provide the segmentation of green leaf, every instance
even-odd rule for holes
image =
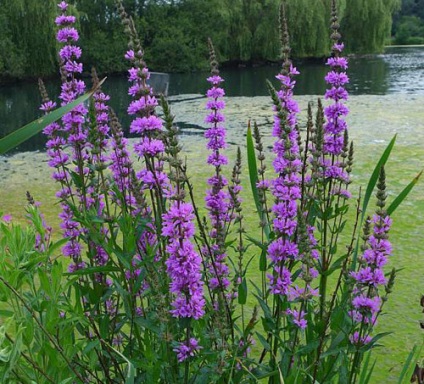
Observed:
[[[256,332],[256,335],[258,339],[266,351],[271,351],[271,347],[269,343],[265,338],[265,337],[258,332]]]
[[[92,96],[105,80],[104,78],[97,87],[88,92],[71,103],[59,108],[44,116],[36,120],[13,132],[0,140],[0,155],[3,155],[20,144],[26,141],[36,134],[43,130],[45,127],[54,122],[83,102]]]
[[[246,304],[247,296],[247,285],[246,280],[247,279],[243,278],[242,282],[238,287],[238,302],[241,306],[242,305]]]
[[[99,339],[96,339],[88,343],[85,347],[83,351],[84,356],[85,355],[93,349],[99,346],[100,342]]]
[[[330,267],[327,271],[322,272],[322,275],[327,276],[329,276],[337,270],[340,269],[347,256],[347,254],[345,254],[332,263]]]
[[[246,139],[247,141],[247,155],[249,175],[252,193],[259,217],[261,222],[266,220],[266,214],[263,210],[260,202],[259,195],[257,188],[258,178],[258,172],[256,160],[255,150],[250,123],[250,120],[248,124],[247,135]],[[269,236],[270,230],[268,222],[264,227],[264,233],[269,241]]]
[[[72,382],[73,378],[72,377],[70,378],[64,379],[64,380],[59,383],[61,384],[67,384]]]
[[[377,341],[386,336],[392,334],[392,332],[383,332],[378,334],[372,338],[371,342],[366,344],[359,349],[360,352],[365,352],[377,346]]]
[[[389,215],[391,215],[402,202],[408,195],[415,185],[419,180],[423,172],[422,170],[402,191],[394,200],[387,209],[388,216]]]
[[[267,270],[267,255],[265,250],[263,249],[260,256],[259,269],[262,273],[263,272]]]
[[[11,317],[15,314],[14,313],[13,311],[5,310],[0,309],[0,317]],[[0,327],[0,331],[1,333],[1,329]]]

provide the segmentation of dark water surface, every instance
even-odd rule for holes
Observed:
[[[348,72],[350,79],[348,89],[351,94],[358,95],[368,94],[379,95],[402,93],[413,94],[424,94],[424,47],[405,47],[403,48],[389,48],[384,54],[350,58]],[[5,135],[41,116],[38,108],[41,102],[36,83],[0,86],[0,138]],[[227,96],[264,96],[268,94],[266,80],[273,80],[275,75],[279,70],[279,66],[265,66],[253,68],[224,69],[221,73],[225,80],[225,87]],[[299,61],[294,63],[302,74],[297,79],[296,94],[303,95],[311,94],[318,95],[325,93],[325,86],[324,77],[328,69],[322,61]],[[209,73],[196,73],[192,74],[170,74],[169,95],[204,94],[209,86],[205,80]],[[130,122],[125,113],[130,100],[127,94],[128,84],[125,76],[109,77],[103,87],[105,92],[111,95],[111,106],[115,109],[122,121],[125,128]],[[21,145],[18,151],[38,150],[43,148],[45,139],[40,135]],[[59,89],[59,81],[47,81],[47,89],[52,98],[58,97]]]

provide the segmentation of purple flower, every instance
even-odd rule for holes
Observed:
[[[372,338],[370,336],[366,335],[361,337],[359,336],[359,332],[356,331],[350,338],[351,343],[359,347],[370,343],[372,340]]]
[[[79,36],[78,31],[74,28],[70,27],[66,27],[64,28],[59,30],[57,34],[57,40],[62,43],[67,43],[70,41],[75,41],[75,42],[79,40]]]
[[[134,145],[134,151],[141,157],[148,156],[153,157],[164,152],[165,148],[164,144],[162,140],[155,139],[151,139],[147,137],[143,137],[139,142]]]
[[[183,362],[184,361],[188,358],[190,357],[194,357],[196,353],[197,352],[203,347],[199,346],[198,342],[195,338],[191,338],[185,343],[180,343],[177,347],[172,350],[177,353],[177,357],[179,362]]]
[[[59,9],[63,12],[67,11],[68,5],[65,1],[62,1],[62,2],[58,4]]]
[[[348,63],[346,58],[340,56],[344,45],[336,43],[333,48],[333,56],[327,60],[327,64],[331,68],[330,72],[326,75],[325,79],[327,83],[331,88],[326,91],[325,97],[335,102],[324,109],[325,116],[327,120],[324,129],[324,153],[333,156],[340,156],[343,148],[343,141],[344,133],[347,129],[347,125],[344,118],[349,112],[348,108],[343,104],[343,100],[347,100],[348,94],[344,87],[349,81],[347,74],[341,70],[347,70]]]
[[[206,96],[209,98],[213,99],[217,99],[222,97],[225,96],[225,92],[224,89],[217,87],[213,87],[208,90]]]
[[[9,223],[12,221],[12,215],[10,214],[6,214],[4,215],[3,215],[1,219],[6,223],[8,224]]]
[[[304,318],[306,314],[304,311],[300,311],[288,309],[287,312],[290,316],[291,315],[293,323],[299,328],[302,330],[306,329],[307,325],[307,321]]]
[[[293,242],[288,239],[279,238],[272,242],[268,248],[268,255],[272,262],[277,263],[281,263],[287,260],[295,260],[297,257],[299,252],[298,249],[297,244]]]
[[[142,134],[147,131],[154,131],[161,130],[162,128],[162,121],[157,116],[153,115],[146,117],[139,117],[137,118],[131,123],[130,130],[131,133],[137,133]]]
[[[128,50],[125,55],[125,59],[132,61],[135,60],[135,54],[133,50]]]
[[[55,20],[55,23],[60,26],[63,25],[73,24],[77,21],[76,20],[75,16],[69,15],[60,15],[62,16],[58,16]]]
[[[344,43],[335,43],[332,48],[335,51],[342,52],[344,49]]]
[[[326,64],[333,68],[337,67],[338,68],[345,70],[348,68],[348,62],[346,58],[342,57],[332,57],[328,59]]]
[[[292,283],[292,279],[290,270],[285,267],[280,267],[277,263],[277,267],[274,268],[274,274],[269,274],[268,277],[270,281],[271,292],[275,295],[282,295],[284,296],[288,294],[290,286]]]
[[[214,86],[218,86],[220,83],[224,81],[219,75],[214,75],[212,76],[207,78],[207,81],[214,85]]]
[[[144,184],[141,188],[155,190],[162,196],[167,197],[172,196],[172,192],[167,174],[163,170],[163,162],[161,158],[165,150],[165,146],[162,140],[161,133],[162,129],[162,121],[156,116],[155,111],[158,102],[151,88],[146,81],[150,75],[149,71],[142,60],[136,61],[135,59],[136,55],[134,50],[130,50],[124,55],[127,60],[132,61],[135,66],[129,69],[129,81],[132,83],[129,89],[129,93],[133,98],[128,108],[128,114],[136,116],[131,123],[130,128],[131,132],[140,134],[140,139],[134,146],[134,150],[138,155],[144,159],[144,168],[136,174],[137,178]],[[140,46],[136,49],[137,57],[142,57],[142,51]]]

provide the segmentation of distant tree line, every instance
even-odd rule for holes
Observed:
[[[402,0],[402,6],[400,12],[397,13],[394,18],[393,30],[394,42],[396,44],[424,44],[424,0]]]
[[[278,11],[280,0],[124,0],[124,5],[136,23],[146,52],[146,59],[151,69],[161,71],[192,71],[207,68],[207,38],[212,37],[221,62],[257,62],[278,61],[280,53],[278,26]],[[56,13],[56,0],[2,0],[0,11],[0,76],[13,78],[47,76],[55,73],[57,66],[55,52],[54,26],[52,21]],[[124,72],[127,64],[122,59],[127,43],[113,0],[73,0],[74,12],[78,19],[85,64],[87,69],[94,65],[100,73]],[[393,15],[400,7],[401,0],[338,0],[343,39],[349,52],[380,52],[391,32]],[[287,0],[288,21],[291,35],[292,57],[322,57],[328,55],[330,47],[329,39],[324,39],[329,33],[330,0]]]

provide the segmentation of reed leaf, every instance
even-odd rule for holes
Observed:
[[[97,86],[71,103],[59,108],[44,116],[22,127],[6,136],[0,140],[0,155],[2,155],[26,141],[41,131],[47,126],[56,121],[76,107],[78,105],[90,98],[103,83],[105,80],[104,78]]]

